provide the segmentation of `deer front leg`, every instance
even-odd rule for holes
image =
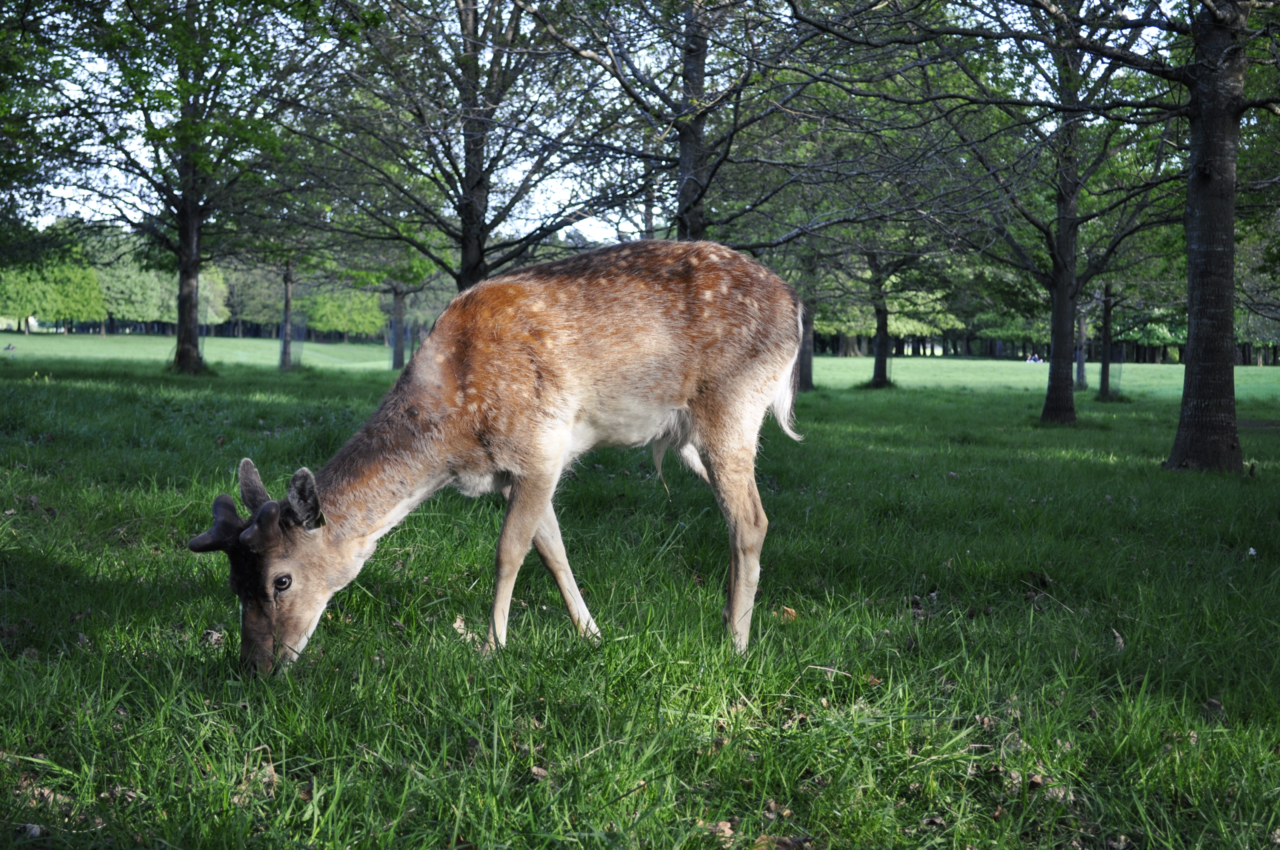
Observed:
[[[542,520],[534,536],[533,542],[544,565],[555,579],[571,618],[580,636],[599,639],[600,633],[582,597],[568,561],[553,505],[548,501]]]
[[[497,545],[495,593],[488,636],[483,650],[487,652],[506,644],[509,609],[514,587],[519,570],[549,506],[554,484],[520,479],[504,490],[507,500],[507,511]]]

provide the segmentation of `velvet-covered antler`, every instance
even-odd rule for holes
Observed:
[[[221,494],[215,498],[213,505],[214,523],[210,529],[189,541],[188,546],[194,552],[226,551],[237,544],[248,523],[238,515],[234,498],[227,494]]]

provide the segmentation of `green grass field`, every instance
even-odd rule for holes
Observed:
[[[0,342],[14,346],[13,350],[0,352],[12,362],[23,362],[47,359],[69,360],[130,361],[165,363],[173,361],[176,344],[176,337],[128,334],[100,336],[95,334],[68,335],[47,333],[23,334],[11,332],[0,334]],[[343,344],[304,342],[301,347],[301,366],[328,369],[390,370],[390,350],[379,344]],[[216,370],[228,365],[254,366],[272,368],[278,365],[280,354],[280,341],[272,339],[241,339],[222,337],[205,337],[202,350],[205,360]]]
[[[728,535],[707,488],[668,459],[666,493],[641,449],[590,454],[556,497],[569,555],[604,637],[598,646],[576,639],[553,583],[531,555],[517,588],[508,649],[482,658],[452,628],[458,617],[478,631],[487,619],[501,500],[442,494],[410,516],[334,603],[302,659],[287,676],[247,680],[235,673],[237,615],[224,556],[192,556],[185,540],[207,527],[212,497],[233,489],[236,461],[251,455],[278,496],[296,466],[320,467],[367,415],[393,379],[390,372],[305,369],[286,375],[222,360],[213,379],[166,375],[157,363],[39,357],[21,350],[0,371],[0,841],[59,847],[802,847],[1178,847],[1274,847],[1280,834],[1280,369],[1238,369],[1242,445],[1254,477],[1162,472],[1177,420],[1180,367],[1126,365],[1121,382],[1130,403],[1101,405],[1081,392],[1076,426],[1040,427],[1043,366],[934,358],[897,360],[892,391],[854,389],[870,372],[866,360],[818,360],[819,390],[798,400],[799,444],[766,425],[757,474],[771,523],[751,651],[736,657],[720,626]]]

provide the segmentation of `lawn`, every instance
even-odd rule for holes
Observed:
[[[173,336],[130,334],[111,335],[34,333],[29,335],[9,332],[0,334],[0,342],[14,347],[0,354],[13,362],[27,362],[52,358],[62,360],[139,361],[165,363],[173,361],[177,340]],[[301,349],[301,366],[335,370],[390,370],[390,349],[382,345],[305,342],[294,347],[293,358],[296,363]],[[203,337],[202,352],[205,360],[216,370],[226,365],[270,367],[278,366],[280,354],[279,339]]]
[[[553,583],[531,555],[517,587],[508,649],[482,658],[453,627],[484,627],[501,501],[445,494],[425,504],[384,541],[357,581],[338,596],[299,664],[284,677],[245,680],[235,672],[237,614],[224,557],[188,554],[185,540],[207,527],[212,497],[233,490],[235,462],[250,455],[277,496],[296,466],[319,468],[366,416],[393,379],[390,371],[303,369],[287,375],[222,359],[213,378],[168,376],[157,363],[39,357],[20,353],[0,369],[0,813],[5,837],[42,846],[783,847],[1269,847],[1280,839],[1280,369],[1239,368],[1241,439],[1253,477],[1162,472],[1176,425],[1180,367],[1125,365],[1121,384],[1129,402],[1101,404],[1080,392],[1076,426],[1040,427],[1044,366],[922,357],[894,362],[895,390],[857,390],[870,371],[866,360],[818,359],[819,390],[798,400],[799,444],[766,425],[757,475],[771,524],[750,652],[736,657],[719,621],[728,556],[726,530],[707,488],[668,459],[666,492],[642,450],[605,450],[586,457],[556,497],[568,553],[604,638],[597,646],[575,638]]]

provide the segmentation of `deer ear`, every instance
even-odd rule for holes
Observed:
[[[288,502],[299,523],[308,530],[317,528],[326,524],[320,505],[314,475],[305,467],[298,470],[291,479],[288,490]]]
[[[241,499],[251,516],[255,514],[270,498],[252,461],[244,457],[239,466],[239,476]]]

